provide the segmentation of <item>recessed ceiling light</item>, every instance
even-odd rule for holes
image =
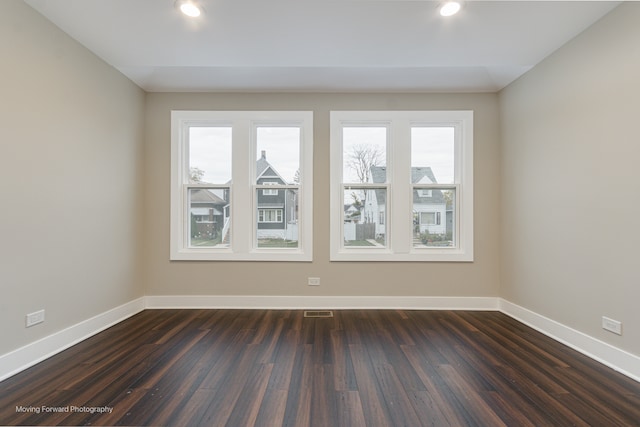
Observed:
[[[181,2],[179,7],[181,12],[187,16],[192,17],[197,17],[201,15],[201,11],[197,4],[194,3],[190,1],[185,1]]]
[[[457,1],[447,1],[442,4],[440,11],[441,16],[447,17],[450,16],[454,15],[460,11],[461,7],[461,3]]]

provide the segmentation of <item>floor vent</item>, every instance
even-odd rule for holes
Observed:
[[[304,317],[307,318],[332,318],[333,316],[333,311],[330,311],[327,310],[323,311],[304,311]]]

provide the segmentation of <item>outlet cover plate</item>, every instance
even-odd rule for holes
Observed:
[[[27,328],[43,322],[44,322],[45,318],[45,310],[40,310],[35,312],[26,315],[26,326]]]
[[[606,330],[614,333],[618,335],[622,335],[622,322],[603,316],[602,319],[602,328]]]

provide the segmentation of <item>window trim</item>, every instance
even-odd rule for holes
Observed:
[[[473,110],[454,111],[330,111],[330,261],[396,261],[473,262]],[[347,184],[342,182],[343,162],[342,128],[354,126],[388,126],[387,155],[387,211],[385,215],[385,230],[387,243],[385,247],[365,248],[345,246],[343,242],[344,202],[343,188]],[[411,184],[411,128],[419,126],[455,126],[455,175],[453,184]],[[412,192],[415,187],[422,189],[455,189],[455,200],[454,207],[456,247],[412,247],[413,221],[413,201]],[[366,186],[366,184],[348,184],[352,187]]]
[[[312,261],[313,200],[313,113],[309,111],[202,111],[172,110],[171,115],[171,188],[170,229],[170,260],[233,261]],[[257,128],[262,126],[300,126],[300,163],[299,182],[294,185],[275,185],[274,191],[289,188],[298,189],[298,248],[272,248],[258,247],[257,241],[258,219],[257,192],[266,186],[256,183]],[[188,130],[190,126],[232,126],[232,181],[224,184],[188,184]],[[188,189],[194,187],[228,187],[230,192],[232,244],[227,247],[189,247],[189,222]]]
[[[258,223],[270,224],[283,222],[283,208],[258,208]],[[267,211],[275,213],[275,220],[265,220],[264,218]],[[260,219],[262,216],[262,220]]]
[[[266,188],[262,189],[262,195],[265,196],[278,196],[278,189],[277,189]],[[274,181],[265,181],[260,185],[268,185],[272,186],[274,185],[278,185],[278,182]]]

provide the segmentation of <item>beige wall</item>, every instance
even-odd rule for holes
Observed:
[[[502,133],[502,209],[501,296],[510,301],[640,356],[640,271],[638,267],[640,232],[640,134],[638,126],[640,111],[640,3],[627,2],[618,8],[500,93]],[[624,336],[620,337],[600,329],[602,315],[623,321]]]
[[[626,3],[499,94],[222,94],[144,93],[19,0],[1,0],[0,5],[0,55],[2,59],[0,117],[2,136],[0,162],[0,355],[143,295],[439,296],[499,296],[635,354],[640,354],[640,311],[634,306],[640,299],[640,275],[634,267],[640,235],[640,182],[636,159],[640,157],[637,127],[640,93],[639,3]],[[371,263],[329,262],[329,140],[329,110],[387,110],[470,109],[475,111],[475,263]],[[222,262],[169,262],[170,111],[174,109],[269,110],[314,110],[314,261],[310,263]],[[624,322],[624,337],[617,337],[599,328],[602,314]],[[46,323],[25,330],[25,313],[46,308]],[[321,277],[321,287],[306,287],[308,276]]]
[[[139,230],[142,223],[141,192],[144,93],[127,79],[70,38],[19,0],[1,0],[0,5],[0,129],[2,136],[0,145],[0,355],[132,300],[143,294],[139,272]],[[46,309],[46,323],[25,329],[25,314],[41,309]]]
[[[207,94],[153,93],[147,95],[146,115],[145,182],[146,190],[145,269],[146,295],[226,295],[361,296],[497,296],[498,289],[499,219],[499,134],[497,94],[434,94],[430,95],[410,94]],[[329,262],[329,110],[360,110],[365,109],[425,110],[434,109],[474,109],[475,136],[475,263],[375,263]],[[220,262],[169,262],[170,139],[170,113],[171,109],[254,110],[314,110],[314,260],[310,263]],[[308,276],[321,277],[321,287],[306,286]]]

